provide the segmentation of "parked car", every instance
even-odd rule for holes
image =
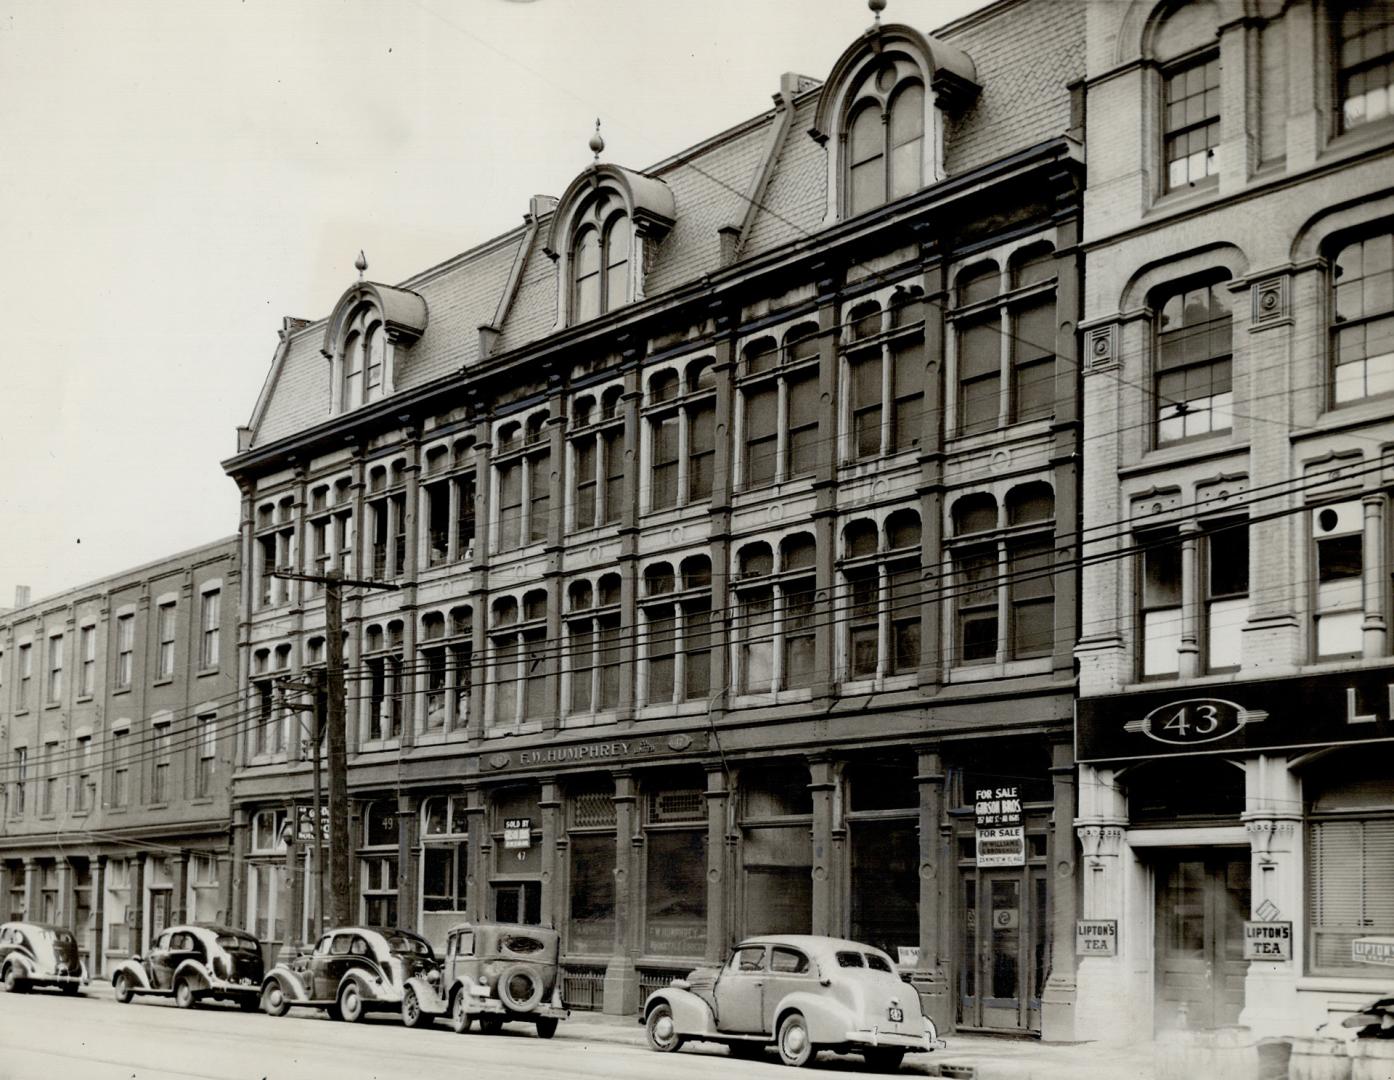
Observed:
[[[907,1052],[925,1052],[943,1047],[932,1021],[922,1015],[917,992],[901,980],[891,959],[877,948],[847,940],[805,935],[786,935],[748,939],[735,947],[728,962],[719,969],[701,968],[648,996],[641,1015],[649,1045],[659,1052],[674,1052],[689,1040],[725,1043],[734,1056],[757,1057],[773,1042],[785,1065],[810,1065],[820,1050],[861,1053],[868,1065],[884,1072],[897,1070]]]
[[[308,1006],[323,1009],[333,1018],[357,1023],[367,1011],[400,1010],[405,986],[413,979],[422,987],[439,983],[441,966],[428,943],[416,934],[400,929],[349,927],[325,932],[310,954],[299,956],[289,964],[277,964],[264,978],[261,991],[261,1009],[272,1016],[283,1016],[293,1006]]]
[[[217,925],[189,924],[170,927],[160,932],[150,949],[144,955],[136,954],[116,965],[110,977],[117,1003],[128,1003],[137,995],[173,997],[179,1008],[189,1008],[206,999],[235,1002],[248,1012],[257,1008],[264,967],[261,943],[245,931]]]
[[[499,1032],[505,1022],[516,1021],[533,1024],[540,1038],[551,1038],[569,1013],[561,1001],[560,936],[556,930],[537,926],[493,923],[460,924],[448,931],[443,973],[438,981],[409,978],[402,999],[402,1019],[410,1028],[429,1024],[435,1016],[449,1014],[453,1029],[464,1034],[477,1017],[480,1030],[488,1035]]]
[[[76,939],[70,930],[46,924],[19,922],[0,923],[0,978],[8,992],[25,992],[37,986],[56,986],[69,995],[75,994],[89,982],[88,973],[80,958]]]

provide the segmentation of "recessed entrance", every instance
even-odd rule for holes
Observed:
[[[977,871],[965,873],[961,881],[964,922],[963,950],[960,960],[960,1025],[965,1027],[1023,1031],[1040,1030],[1040,999],[1045,970],[1047,900],[1045,872],[1034,870]]]
[[[1236,1023],[1244,1002],[1244,982],[1248,964],[1243,959],[1243,924],[1250,912],[1250,858],[1248,852],[1211,852],[1174,853],[1156,864],[1156,964],[1155,1023],[1158,1031],[1177,1027],[1208,1028]]]

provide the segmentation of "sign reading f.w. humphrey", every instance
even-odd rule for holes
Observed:
[[[1112,761],[1175,755],[1314,747],[1345,742],[1362,742],[1394,739],[1394,668],[1386,667],[1361,671],[1221,684],[1082,698],[1077,703],[1076,758],[1080,761]]]

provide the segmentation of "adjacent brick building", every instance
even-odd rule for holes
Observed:
[[[317,884],[303,820],[311,799],[311,749],[296,701],[278,700],[275,681],[325,664],[324,602],[315,585],[271,576],[277,568],[382,580],[394,590],[351,590],[345,606],[351,803],[357,918],[414,927],[438,943],[451,922],[486,917],[553,923],[564,932],[568,1003],[629,1012],[643,991],[759,930],[850,934],[898,953],[940,1026],[1073,1033],[1074,797],[1071,745],[1080,449],[1076,328],[1081,306],[1082,108],[1069,86],[1084,75],[1084,5],[999,3],[928,36],[906,25],[876,25],[852,41],[824,79],[783,75],[771,110],[640,172],[597,157],[558,198],[533,197],[522,225],[397,285],[354,281],[327,318],[284,324],[265,389],[226,469],[243,491],[240,681],[249,722],[234,774],[235,915],[276,948],[314,936]],[[984,789],[1023,804],[994,858],[978,859],[974,805]]]
[[[0,778],[5,788],[0,830],[0,896],[4,918],[52,922],[74,928],[90,972],[100,974],[174,921],[226,919],[232,882],[228,790],[239,716],[235,661],[240,569],[235,538],[167,558],[0,614]]]
[[[1388,987],[1379,969],[1362,962],[1360,939],[1394,933],[1394,759],[1391,755],[1389,498],[1394,440],[1394,123],[1389,116],[1394,4],[1297,2],[1088,5],[1089,184],[1085,200],[1083,611],[1080,633],[1079,759],[1082,914],[1096,925],[1114,924],[1116,953],[1082,959],[1077,977],[1080,1037],[1134,1039],[1173,1027],[1245,1023],[1261,1034],[1301,1033]]]

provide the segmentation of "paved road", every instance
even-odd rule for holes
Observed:
[[[556,1038],[546,1041],[536,1038],[530,1027],[510,1026],[502,1036],[457,1035],[442,1023],[429,1030],[408,1030],[385,1014],[354,1025],[331,1021],[315,1011],[297,1010],[277,1019],[213,1003],[183,1012],[168,1001],[142,998],[127,1006],[116,1005],[105,985],[97,985],[84,997],[67,998],[51,993],[0,994],[0,1080],[340,1080],[388,1080],[392,1078],[546,1080],[698,1080],[790,1077],[794,1074],[771,1056],[767,1063],[738,1062],[715,1046],[690,1047],[675,1055],[659,1055],[641,1047],[589,1040],[583,1024],[563,1024]],[[857,1058],[824,1056],[814,1075],[851,1077],[872,1075]],[[924,1076],[928,1068],[907,1062],[901,1076]]]

